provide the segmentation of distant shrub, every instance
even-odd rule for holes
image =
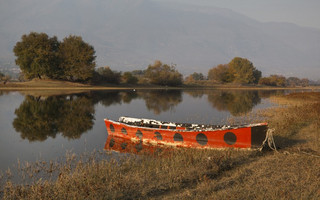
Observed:
[[[137,84],[138,80],[139,79],[130,72],[124,72],[121,78],[122,78],[122,82],[128,84]]]
[[[96,70],[94,74],[93,83],[110,83],[119,84],[121,79],[121,73],[119,72],[112,71],[109,66],[105,66],[107,67],[101,67]]]
[[[150,83],[158,85],[169,86],[174,86],[181,85],[182,83],[182,74],[181,74],[175,69],[175,65],[172,65],[162,64],[162,62],[158,60],[156,60],[153,65],[149,65],[145,73],[145,77],[149,79]]]

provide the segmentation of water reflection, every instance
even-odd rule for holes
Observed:
[[[81,134],[91,129],[94,123],[94,107],[90,98],[85,95],[69,95],[67,96],[61,96],[41,97],[27,96],[20,106],[20,107],[15,110],[16,117],[13,122],[13,126],[16,131],[20,133],[22,139],[27,139],[30,141],[43,141],[50,137],[54,138],[59,132],[65,137],[69,139],[74,139],[79,138]]]
[[[258,94],[260,98],[270,98],[272,96],[277,96],[282,95],[288,92],[289,91],[281,90],[258,90]]]
[[[109,151],[113,151],[121,153],[142,154],[155,154],[163,152],[172,150],[174,147],[170,147],[162,145],[157,145],[146,142],[144,142],[141,140],[132,140],[127,138],[119,137],[111,133],[110,132],[106,141],[104,149]]]
[[[257,91],[218,91],[220,92],[216,92],[208,94],[208,101],[210,102],[213,107],[220,111],[228,111],[234,116],[239,116],[247,113],[251,111],[253,108],[255,106],[261,102],[261,98],[259,96]]]
[[[283,93],[283,91],[256,91],[252,90],[247,91],[217,90],[152,90],[116,90],[112,91],[92,91],[79,94],[60,95],[43,97],[27,95],[19,107],[15,109],[15,113],[16,117],[13,121],[13,126],[16,131],[20,133],[21,138],[31,141],[43,141],[50,137],[55,138],[58,133],[68,139],[78,139],[82,134],[91,130],[95,122],[94,116],[95,112],[95,105],[99,103],[105,107],[111,107],[116,105],[129,104],[136,105],[131,101],[136,100],[144,101],[145,107],[139,109],[150,111],[155,115],[159,115],[164,112],[171,111],[181,103],[183,102],[184,93],[189,94],[191,99],[206,99],[210,104],[214,110],[230,112],[234,116],[238,116],[249,112],[257,105],[261,102],[261,98],[266,98],[276,94]]]
[[[236,116],[240,116],[245,114],[251,112],[253,108],[257,105],[261,103],[261,98],[268,98],[277,95],[284,94],[284,90],[190,90],[185,92],[194,98],[202,98],[205,94],[207,97],[207,99],[213,108],[219,111],[225,111],[230,112],[231,115]]]
[[[111,106],[112,105],[120,104],[121,105],[122,103],[129,104],[133,99],[137,99],[139,98],[139,94],[136,92],[132,90],[126,91],[120,91],[117,90],[113,91],[94,91],[90,92],[90,96],[92,97],[93,101],[95,104],[99,102],[103,105],[107,107]]]
[[[153,111],[154,114],[159,114],[166,111],[171,110],[180,103],[182,102],[182,91],[180,90],[160,90],[162,91],[157,91],[143,92],[139,93],[139,97],[140,96],[145,100],[146,106],[148,110]]]
[[[128,91],[95,91],[91,92],[91,96],[95,99],[94,101],[95,103],[99,102],[103,105],[107,107],[118,104],[120,105],[124,103],[125,104],[130,104],[132,100],[137,99],[144,99],[146,107],[149,111],[153,111],[154,114],[159,114],[166,111],[171,110],[180,103],[182,102],[182,90],[154,90],[150,91],[142,90],[140,91],[130,90]]]

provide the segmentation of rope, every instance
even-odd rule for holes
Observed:
[[[264,148],[267,144],[269,148],[274,151],[278,152],[277,150],[273,136],[273,134],[275,130],[274,128],[272,129],[268,129],[267,131],[265,140],[264,140],[262,145],[260,149],[258,150],[262,151],[263,147]],[[318,155],[313,154],[308,152],[302,151],[301,152],[299,148],[299,152],[302,154],[309,155],[307,156],[312,156],[318,158],[320,158],[320,156]],[[287,151],[282,152],[287,155],[291,154],[293,154]]]
[[[278,152],[277,151],[277,150],[273,136],[273,134],[275,130],[274,128],[272,129],[268,129],[267,131],[265,140],[263,142],[262,147],[261,145],[260,152],[267,144],[268,146],[271,150]]]

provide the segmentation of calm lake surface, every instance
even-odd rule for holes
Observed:
[[[116,120],[121,116],[128,116],[142,118],[148,118],[165,121],[210,124],[223,124],[231,117],[240,117],[254,110],[273,106],[267,99],[272,96],[285,93],[285,91],[227,90],[115,90],[109,91],[93,91],[67,95],[45,96],[38,92],[36,96],[26,92],[0,92],[0,170],[4,171],[16,164],[18,159],[22,162],[26,161],[47,160],[55,160],[65,155],[67,151],[79,154],[96,150],[103,150],[108,134],[103,119],[107,118]]]

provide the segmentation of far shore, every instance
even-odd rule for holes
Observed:
[[[93,90],[114,90],[145,89],[212,89],[245,90],[292,90],[301,89],[305,90],[320,89],[320,86],[296,87],[277,87],[254,85],[249,85],[229,84],[223,85],[225,84],[201,85],[185,85],[174,87],[163,86],[151,85],[122,85],[124,84],[116,85],[111,84],[107,85],[94,85],[77,83],[65,81],[51,80],[31,80],[33,81],[21,82],[7,82],[6,84],[2,83],[0,85],[0,91],[15,91],[38,90],[76,90],[80,91]]]

